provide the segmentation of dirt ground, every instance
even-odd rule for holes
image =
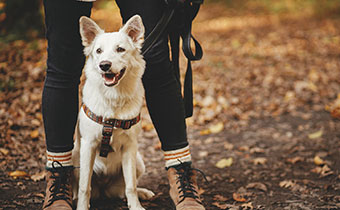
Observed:
[[[204,48],[204,59],[194,63],[194,78],[195,104],[194,117],[188,120],[188,135],[195,167],[203,171],[209,182],[199,177],[200,192],[207,209],[216,209],[315,210],[340,209],[340,121],[333,117],[338,114],[335,108],[339,105],[340,81],[340,18],[329,16],[316,17],[308,13],[281,15],[250,12],[237,13],[225,9],[225,4],[212,4],[204,5],[194,24],[194,33]],[[0,55],[0,97],[3,101],[0,105],[0,201],[0,209],[40,209],[43,201],[44,191],[44,178],[45,148],[40,108],[40,98],[44,73],[45,52],[46,44],[43,39],[31,44],[19,42],[1,45],[3,51]],[[171,208],[165,169],[162,155],[156,134],[144,108],[143,113],[143,133],[140,139],[140,150],[146,165],[146,173],[141,179],[140,185],[153,190],[156,195],[151,201],[142,201],[142,205],[147,209],[163,210]],[[127,209],[125,200],[112,200],[104,199],[91,202],[91,209]],[[100,19],[99,11],[94,11],[94,18]]]

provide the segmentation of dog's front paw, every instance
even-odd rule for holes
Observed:
[[[152,192],[152,191],[145,188],[137,188],[138,197],[143,200],[149,200],[154,196],[156,195]]]

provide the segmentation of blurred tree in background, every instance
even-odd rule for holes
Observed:
[[[0,30],[1,40],[11,41],[21,39],[29,40],[40,37],[43,37],[44,33],[43,15],[42,8],[42,0],[0,0]]]

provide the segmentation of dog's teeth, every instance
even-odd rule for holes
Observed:
[[[104,79],[104,81],[105,85],[110,86],[116,85],[123,75],[125,71],[125,69],[122,70],[118,73],[107,73],[102,75],[102,76]]]

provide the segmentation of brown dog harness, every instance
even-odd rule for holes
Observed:
[[[128,120],[122,120],[110,118],[108,119],[101,116],[98,116],[94,113],[84,104],[83,103],[82,107],[86,115],[92,120],[98,123],[103,125],[102,136],[102,138],[100,150],[100,156],[103,157],[107,157],[107,156],[110,151],[114,151],[110,145],[110,141],[113,131],[114,128],[121,128],[125,130],[130,128],[134,125],[138,123],[140,120],[140,114],[136,117],[132,119]]]

